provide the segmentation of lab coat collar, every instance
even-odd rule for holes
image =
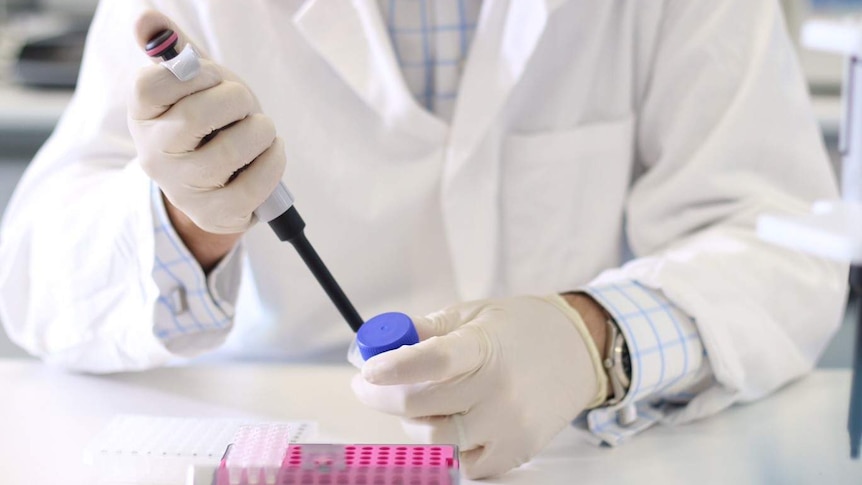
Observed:
[[[474,146],[499,113],[513,89],[520,79],[545,29],[550,13],[568,0],[548,0],[542,2],[519,0],[485,0],[477,30],[466,65],[459,93],[459,99],[453,121],[454,129],[452,144],[461,151]]]
[[[420,139],[441,144],[448,131],[447,125],[419,105],[410,92],[404,80],[376,0],[307,0],[294,16],[293,21],[301,35],[336,72],[352,90],[382,117],[386,126],[406,131]]]
[[[387,125],[407,130],[421,138],[440,140],[447,135],[447,124],[424,109],[411,94],[405,82],[376,0],[307,0],[292,18],[299,32],[356,94],[383,117]],[[463,144],[474,140],[488,124],[519,78],[535,46],[550,13],[569,0],[485,0],[476,37],[464,77],[460,98],[470,100],[465,108],[457,109],[455,122],[465,129],[458,138]],[[465,96],[463,91],[469,91],[470,96]]]
[[[545,29],[550,15],[569,0],[485,0],[462,80],[451,128],[419,105],[410,92],[403,78],[376,0],[308,0],[292,18],[299,32],[356,94],[380,115],[387,127],[405,131],[419,139],[443,145],[448,138],[442,188],[442,208],[459,291],[464,299],[481,298],[494,294],[498,276],[495,272],[499,250],[499,215],[498,190],[500,179],[499,156],[475,156],[476,150],[495,123],[512,91],[519,81]]]

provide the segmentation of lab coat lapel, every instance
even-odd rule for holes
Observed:
[[[464,72],[453,122],[444,175],[442,201],[448,237],[461,296],[466,299],[484,298],[494,294],[499,277],[496,271],[500,248],[499,196],[500,176],[500,154],[495,151],[478,150],[492,126],[497,124],[504,105],[520,79],[544,31],[551,13],[567,0],[528,1],[520,0],[486,0]]]
[[[446,124],[420,107],[410,93],[403,78],[385,26],[382,20],[376,0],[308,0],[292,18],[301,35],[336,72],[353,91],[381,116],[386,127],[403,130],[420,139],[441,143],[448,130]]]

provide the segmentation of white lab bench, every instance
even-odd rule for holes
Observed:
[[[75,375],[32,361],[0,360],[0,378],[5,392],[0,404],[0,483],[37,485],[92,483],[91,471],[82,462],[83,450],[91,439],[117,414],[255,419],[267,421],[312,420],[319,424],[319,441],[342,443],[410,443],[397,418],[372,411],[357,401],[348,384],[356,370],[348,366],[309,366],[242,364],[172,368],[102,377]],[[617,448],[593,447],[576,429],[566,429],[533,461],[512,473],[476,484],[689,484],[780,484],[800,483],[862,484],[862,463],[849,459],[849,439],[845,428],[851,374],[843,371],[820,371],[757,403],[734,408],[711,418],[680,427],[657,426]]]

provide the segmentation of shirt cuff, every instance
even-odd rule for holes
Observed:
[[[208,277],[177,234],[169,219],[160,189],[154,182],[151,186],[151,199],[154,229],[155,257],[152,276],[159,290],[158,300],[155,311],[154,335],[174,354],[190,357],[212,349],[222,344],[231,330],[235,311],[234,307],[241,273],[241,249],[239,244],[233,248],[211,272]]]
[[[631,361],[631,382],[625,398],[614,406],[591,410],[581,422],[599,441],[614,445],[662,420],[668,411],[668,404],[683,405],[692,399],[696,390],[711,373],[705,351],[694,320],[671,303],[660,291],[652,290],[632,281],[622,281],[605,285],[590,286],[582,290],[596,300],[612,316],[626,341]],[[620,412],[636,414],[634,422],[626,426],[619,424],[617,417]]]

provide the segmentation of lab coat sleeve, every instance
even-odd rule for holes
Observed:
[[[145,1],[103,0],[92,24],[76,94],[51,138],[39,152],[19,184],[7,210],[0,233],[0,317],[11,339],[47,362],[86,372],[107,372],[141,369],[160,365],[178,358],[155,333],[159,299],[170,292],[170,288],[160,288],[154,278],[155,244],[151,183],[135,161],[136,151],[127,129],[126,108],[137,71],[150,62],[135,44],[133,26],[140,12],[151,6]],[[210,287],[217,288],[218,282],[210,282]],[[239,282],[235,275],[228,280]]]
[[[813,200],[837,197],[836,186],[811,108],[804,81],[776,1],[725,0],[714,2],[666,1],[655,45],[640,75],[642,89],[638,101],[638,153],[646,171],[633,185],[627,207],[627,233],[636,259],[621,268],[604,272],[590,286],[602,287],[631,281],[660,292],[694,320],[715,378],[714,384],[696,395],[688,404],[663,417],[664,422],[684,422],[713,414],[735,402],[756,400],[810,371],[839,323],[846,294],[847,267],[761,242],[754,231],[759,214],[806,212]]]

